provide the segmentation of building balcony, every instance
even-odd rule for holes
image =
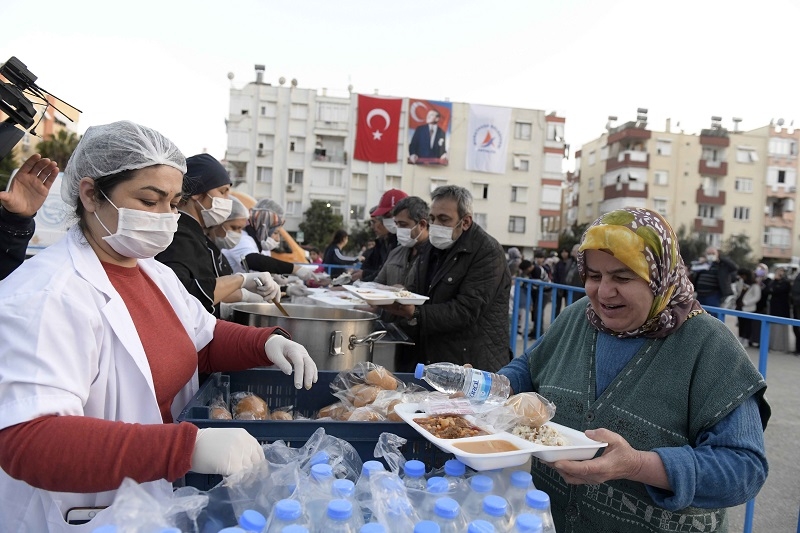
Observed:
[[[700,137],[700,144],[703,146],[726,147],[730,146],[730,139],[727,130],[723,129],[702,129]]]
[[[641,141],[650,139],[652,132],[648,130],[643,126],[635,121],[630,121],[625,124],[615,128],[610,131],[607,143],[609,145],[622,141]]]
[[[696,193],[696,204],[725,205],[726,201],[726,191],[705,191],[701,186]]]
[[[794,198],[796,195],[796,186],[788,186],[784,184],[773,184],[770,186],[765,187],[766,196],[769,198]]]
[[[765,215],[764,222],[764,227],[793,228],[795,219],[793,212],[784,212],[782,216],[771,216],[768,214]]]
[[[717,218],[701,218],[697,217],[694,222],[694,231],[700,233],[713,233],[720,234],[724,233],[724,220]]]
[[[346,154],[334,155],[328,155],[323,152],[321,153],[317,150],[314,155],[311,162],[312,166],[335,168],[344,167],[347,163],[347,159]]]
[[[604,187],[604,195],[603,200],[608,200],[612,199],[629,197],[634,198],[648,198],[648,187],[646,183],[632,182],[627,183],[618,183],[609,185]]]
[[[699,160],[699,172],[701,176],[713,176],[722,177],[726,176],[728,167],[727,162],[720,161]]]
[[[549,248],[554,249],[558,248],[558,233],[554,232],[550,233],[542,233],[537,245],[538,248]]]
[[[762,256],[777,259],[790,259],[792,250],[788,243],[786,246],[762,245]]]
[[[639,151],[630,150],[621,152],[616,158],[610,158],[606,160],[606,172],[612,171],[617,169],[626,167],[649,168],[649,154],[644,151]]]

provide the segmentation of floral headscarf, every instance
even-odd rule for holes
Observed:
[[[588,321],[597,329],[622,338],[633,337],[662,338],[676,330],[689,316],[704,311],[694,297],[694,288],[687,275],[684,263],[680,254],[677,238],[672,228],[661,215],[648,209],[640,208],[625,208],[607,213],[596,220],[584,233],[578,255],[578,269],[582,280],[586,280],[585,249],[601,250],[609,253],[628,267],[636,274],[647,282],[655,298],[645,323],[635,330],[622,332],[612,331],[606,328],[590,303],[586,312]]]

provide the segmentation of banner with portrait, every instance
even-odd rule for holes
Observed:
[[[452,113],[452,104],[448,102],[415,99],[409,98],[408,126],[409,138],[409,152],[408,163],[413,164],[438,165],[447,165],[449,160],[450,128]]]
[[[506,172],[506,165],[508,141],[511,112],[511,108],[477,105],[471,104],[469,110],[467,137],[467,150],[466,169],[473,171],[502,174]]]

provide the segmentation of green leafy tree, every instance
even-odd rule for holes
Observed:
[[[348,231],[349,237],[347,251],[353,253],[350,255],[358,255],[363,246],[367,245],[367,242],[376,238],[376,236],[367,221],[362,222],[356,221]]]
[[[49,158],[58,163],[60,171],[65,168],[80,139],[76,134],[65,129],[62,129],[55,135],[39,143],[36,148],[37,153],[41,154],[43,158]]]
[[[15,150],[12,150],[7,156],[0,161],[0,190],[5,190],[13,170],[19,167],[19,163],[16,158]]]
[[[559,250],[566,248],[566,249],[571,250],[574,245],[580,243],[582,237],[589,225],[589,223],[579,224],[576,222],[570,227],[565,229],[559,236],[559,242],[558,246]]]
[[[707,242],[703,234],[695,234],[689,233],[685,226],[681,225],[676,233],[678,241],[680,252],[685,264],[689,268],[692,262],[704,254],[707,247]]]
[[[756,262],[751,258],[752,248],[749,243],[749,236],[745,234],[733,235],[723,243],[722,251],[728,258],[734,262],[741,268],[747,268],[751,270],[755,268]]]
[[[311,205],[304,213],[304,221],[299,224],[299,229],[303,232],[304,238],[304,244],[314,246],[321,250],[325,249],[329,243],[334,233],[343,227],[343,220],[341,215],[334,214],[333,210],[329,207],[325,201],[319,200],[312,200]]]

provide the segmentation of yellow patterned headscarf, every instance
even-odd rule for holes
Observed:
[[[648,283],[654,298],[648,317],[644,324],[635,330],[624,332],[611,331],[604,326],[590,304],[587,309],[587,318],[595,328],[620,337],[640,337],[659,338],[667,336],[685,321],[690,312],[703,309],[694,298],[694,287],[687,277],[685,266],[681,257],[677,238],[672,228],[660,214],[644,208],[624,208],[606,214],[597,219],[584,233],[578,256],[578,271],[585,282],[585,249],[600,250],[612,255]]]

